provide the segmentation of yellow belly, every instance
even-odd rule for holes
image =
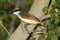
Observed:
[[[22,21],[26,23],[33,24],[38,24],[40,22],[35,22],[37,21],[27,19],[21,18]]]
[[[26,23],[33,24],[39,24],[40,22],[32,20],[22,18],[20,15],[18,15],[19,19],[24,22]]]

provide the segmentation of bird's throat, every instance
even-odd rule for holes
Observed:
[[[22,18],[18,13],[17,17],[20,19],[22,19]]]

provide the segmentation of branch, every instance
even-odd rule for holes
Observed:
[[[34,0],[34,2],[29,12],[30,14],[35,16],[36,17],[41,20],[43,17],[44,19],[44,14],[42,10],[44,7],[48,6],[49,2],[49,0]],[[24,33],[22,28],[20,27],[23,27],[23,29],[25,24],[22,22],[16,30],[10,37],[9,40],[26,40],[30,34],[28,34]],[[36,25],[28,25],[27,27],[31,33],[32,30],[33,32],[33,28],[34,29]],[[25,32],[26,32],[26,31],[25,30]]]
[[[4,25],[0,24],[2,28],[6,31],[9,36],[10,36],[10,34],[6,28],[5,29]]]

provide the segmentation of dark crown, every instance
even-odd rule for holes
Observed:
[[[20,11],[21,11],[21,8],[15,8],[13,11],[13,12]]]

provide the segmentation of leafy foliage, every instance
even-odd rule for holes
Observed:
[[[43,11],[46,15],[48,12],[48,7],[44,7],[43,10]]]
[[[51,0],[51,6],[53,7],[51,9],[49,13],[51,17],[48,21],[45,21],[46,24],[45,24],[47,27],[48,28],[48,32],[47,32],[49,34],[48,37],[45,40],[60,40],[60,39],[57,38],[60,37],[60,35],[59,34],[60,34],[60,32],[59,32],[60,31],[59,26],[60,26],[60,21],[59,20],[60,20],[59,14],[60,15],[59,9],[60,10],[59,8],[60,8],[60,3],[59,2],[60,2],[60,0]],[[47,13],[48,15],[47,10],[49,10],[48,7],[46,8],[46,7],[43,10],[44,13]],[[59,2],[58,1],[59,1]],[[59,31],[58,30],[59,30]],[[59,33],[59,34],[58,33]],[[59,35],[59,36],[58,36]]]

